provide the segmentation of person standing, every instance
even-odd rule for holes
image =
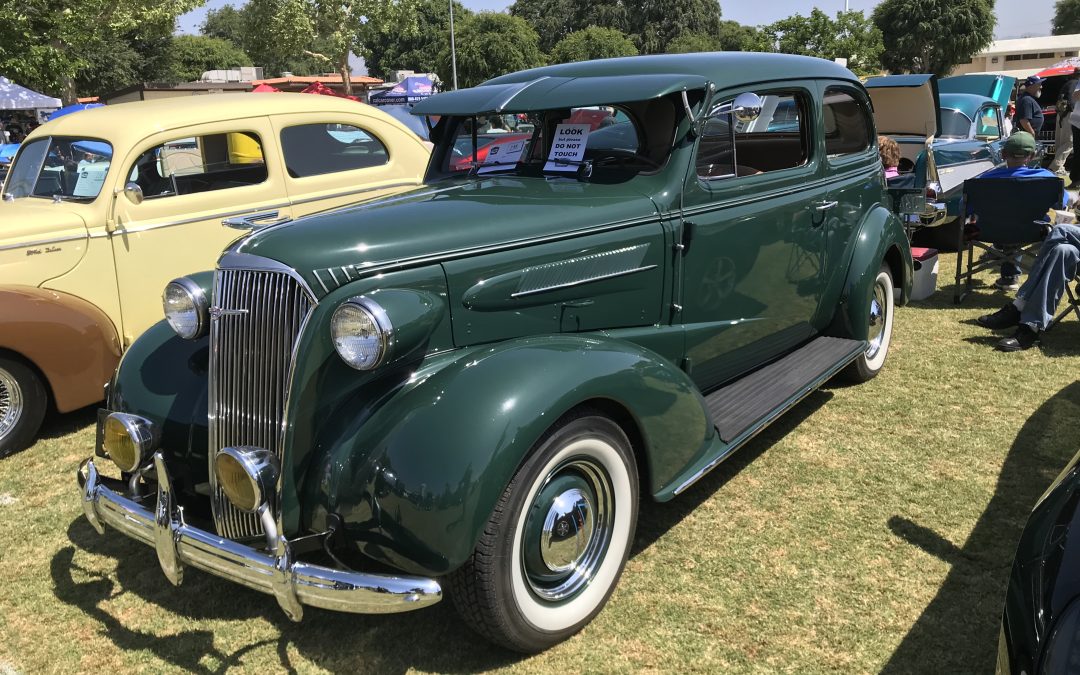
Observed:
[[[1077,85],[1080,80],[1080,67],[1077,67],[1060,91],[1056,105],[1055,157],[1048,170],[1058,174],[1064,174],[1066,161],[1074,151],[1074,140],[1072,114],[1075,109],[1075,97],[1077,93]]]
[[[1033,75],[1026,79],[1016,102],[1016,111],[1013,128],[1014,133],[1024,131],[1037,138],[1038,134],[1042,127],[1044,119],[1041,106],[1039,103],[1038,98],[1041,93],[1043,78]]]

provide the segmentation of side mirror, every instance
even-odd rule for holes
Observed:
[[[760,116],[763,106],[763,101],[761,97],[753,93],[745,92],[736,97],[732,105],[731,111],[736,120],[743,123],[748,123],[754,121]]]
[[[124,191],[125,196],[134,204],[138,205],[142,203],[144,199],[144,195],[141,187],[136,182],[129,182],[125,184]]]

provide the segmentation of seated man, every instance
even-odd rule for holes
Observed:
[[[1030,168],[1026,165],[1034,160],[1037,150],[1037,145],[1034,137],[1025,131],[1019,131],[1007,139],[1002,150],[1006,165],[988,171],[980,175],[979,178],[1020,178],[1055,177],[1054,173],[1042,168]],[[1003,290],[1017,290],[1020,286],[1019,280],[1022,269],[1014,262],[1009,261],[1002,263],[1000,277],[994,285]],[[1068,208],[1068,195],[1063,191],[1062,208]],[[1003,253],[1011,253],[1008,249],[1003,249]]]
[[[1039,338],[1039,332],[1045,329],[1053,319],[1059,301],[1068,282],[1074,278],[1080,257],[1080,226],[1071,224],[1060,224],[1053,228],[1042,244],[1034,265],[1026,281],[1019,289],[1015,300],[993,314],[980,316],[976,322],[989,329],[1018,328],[1013,336],[1002,339],[997,345],[997,349],[1008,352],[1029,349]]]

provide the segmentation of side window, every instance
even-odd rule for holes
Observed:
[[[355,126],[333,123],[319,123],[287,127],[281,131],[281,140],[287,172],[292,178],[298,178],[366,168],[383,165],[389,162],[389,153],[384,144],[373,135]]]
[[[823,102],[823,116],[826,151],[827,156],[834,156],[857,153],[867,150],[872,144],[872,128],[871,117],[865,106],[849,93],[841,89],[830,88],[825,91]]]
[[[999,139],[1002,135],[1000,130],[997,110],[991,107],[987,107],[980,110],[977,119],[976,137],[982,140],[991,141]]]
[[[803,95],[785,92],[776,92],[762,95],[762,110],[758,118],[750,122],[733,121],[730,112],[732,100],[724,101],[714,107],[702,130],[696,163],[699,177],[707,179],[752,175],[797,167],[806,164],[809,158],[810,139],[807,129],[806,100]]]
[[[139,185],[146,200],[171,196],[206,192],[258,184],[267,180],[267,172],[260,138],[253,132],[232,132],[176,139],[151,148],[137,158],[129,173],[128,181]]]

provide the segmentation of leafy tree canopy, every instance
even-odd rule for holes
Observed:
[[[633,42],[623,33],[616,29],[591,26],[584,30],[576,31],[559,41],[551,51],[550,60],[554,63],[564,63],[596,59],[638,55],[638,51]]]
[[[203,72],[210,70],[235,68],[252,64],[251,59],[239,48],[228,40],[203,36],[181,35],[173,39],[168,52],[168,62],[163,79],[170,82],[187,82],[199,80]]]
[[[369,21],[362,34],[362,55],[371,74],[385,79],[389,70],[408,69],[420,72],[436,72],[438,55],[449,48],[449,6],[445,0],[418,0],[407,10],[412,16],[405,28],[395,24],[377,24]],[[454,5],[455,32],[472,13],[455,0]]]
[[[847,58],[849,68],[861,75],[879,72],[883,41],[881,31],[860,11],[838,12],[834,21],[824,12],[815,7],[808,16],[793,15],[762,28],[770,51],[811,56],[828,59]]]
[[[893,72],[935,73],[940,76],[946,75],[957,65],[969,62],[972,57],[991,43],[996,22],[993,0],[884,0],[873,10],[872,19],[883,35],[884,51],[881,56],[882,66]]]
[[[1075,34],[1080,32],[1080,0],[1058,0],[1055,4],[1055,12],[1052,24],[1052,34],[1057,35]]]
[[[161,80],[169,59],[169,47],[172,42],[173,22],[166,19],[142,24],[136,28],[117,33],[111,39],[95,42],[91,49],[83,55],[87,64],[75,76],[76,95],[87,96],[106,94],[140,82]]]
[[[539,39],[536,33],[523,18],[506,14],[491,12],[481,12],[465,19],[459,27],[455,23],[458,83],[461,88],[475,86],[488,79],[502,74],[544,65],[546,60],[539,47]],[[452,83],[451,54],[448,47],[438,55],[436,71],[444,83]]]
[[[231,5],[225,5],[217,9],[210,9],[200,27],[200,33],[204,36],[226,40],[243,49],[247,49],[250,32],[250,11],[247,4],[238,9]]]

